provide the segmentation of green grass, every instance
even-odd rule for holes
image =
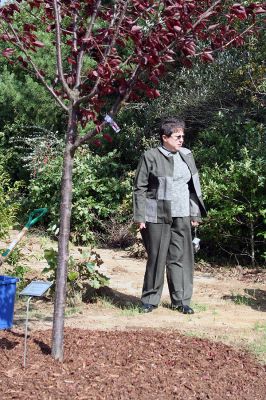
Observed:
[[[257,332],[261,332],[265,334],[266,337],[266,323],[264,323],[256,322],[253,329]]]
[[[266,361],[266,335],[263,336],[265,337],[256,340],[256,342],[251,343],[249,346],[250,351],[255,354],[258,358],[264,362]]]
[[[82,313],[81,308],[79,307],[68,307],[67,309],[66,307],[65,313],[65,317],[68,317]]]
[[[254,326],[253,329],[257,334],[256,340],[250,344],[249,345],[248,347],[250,351],[258,357],[258,359],[265,363],[266,361],[266,323],[257,321]]]
[[[139,306],[132,304],[130,305],[129,305],[125,307],[121,308],[121,314],[124,316],[135,316],[139,314],[140,314],[140,310]]]
[[[93,299],[98,303],[96,304],[100,304],[102,307],[110,309],[116,308],[116,307],[113,301],[110,297],[106,296],[95,296],[97,297]]]
[[[192,301],[191,305],[191,309],[192,307],[196,314],[197,313],[203,312],[208,310],[208,308],[206,304],[194,303]],[[165,301],[163,301],[161,305],[164,308],[169,308],[167,309],[171,310],[171,304]]]
[[[207,305],[194,302],[192,302],[191,305],[191,307],[195,312],[196,313],[204,312],[208,310],[208,309]],[[164,301],[164,302],[161,303],[161,306],[164,308],[171,309],[171,307],[170,303]]]
[[[208,309],[207,305],[203,304],[197,303],[192,302],[191,304],[191,308],[194,309],[195,313],[198,313],[207,311]]]
[[[238,294],[236,295],[232,294],[232,301],[237,305],[245,305],[250,306],[254,303],[253,299],[247,296]]]
[[[208,338],[207,334],[202,332],[192,331],[186,331],[182,333],[184,334],[184,335],[188,337],[197,338],[199,338],[203,339]]]

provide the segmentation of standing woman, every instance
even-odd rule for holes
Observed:
[[[134,221],[138,224],[148,256],[141,299],[143,312],[150,312],[159,305],[163,288],[165,265],[172,309],[177,310],[185,314],[193,314],[194,310],[190,306],[193,288],[194,257],[192,242],[191,227],[198,226],[202,216],[206,215],[205,207],[202,199],[198,172],[191,151],[183,146],[185,125],[183,120],[173,118],[164,121],[161,126],[160,131],[161,146],[147,150],[142,157],[138,166],[135,179],[133,196],[134,212]]]

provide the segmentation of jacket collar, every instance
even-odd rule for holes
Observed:
[[[161,153],[167,157],[169,157],[174,156],[172,155],[176,153],[174,153],[168,150],[164,147],[163,146],[159,146],[158,148]]]

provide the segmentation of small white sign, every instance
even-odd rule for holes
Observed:
[[[20,294],[20,295],[27,296],[34,296],[39,297],[41,296],[52,286],[53,282],[41,281],[32,281],[29,285],[24,288]]]

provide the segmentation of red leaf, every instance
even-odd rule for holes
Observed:
[[[245,20],[247,17],[247,15],[245,7],[238,3],[235,3],[231,8],[232,13],[239,19],[241,20]]]
[[[211,25],[206,29],[209,31],[211,31],[215,29],[220,26],[220,23],[215,24]]]
[[[183,30],[182,29],[180,26],[176,25],[172,28],[178,33],[179,33]]]
[[[21,61],[21,64],[24,65],[22,66],[26,68],[28,66],[28,62],[24,60],[22,56],[20,56],[17,58],[20,63]]]
[[[72,76],[67,76],[66,79],[66,83],[67,81],[68,85],[72,86],[70,85],[74,85],[75,81],[74,77]]]
[[[9,41],[10,39],[10,35],[8,34],[4,34],[0,36],[0,39],[4,41]]]
[[[149,77],[150,81],[151,81],[155,84],[158,85],[159,83],[159,79],[154,75],[152,75]]]
[[[266,8],[258,7],[254,10],[255,15],[256,14],[265,14],[266,12]]]
[[[103,138],[110,143],[114,142],[113,141],[113,139],[109,134],[105,133],[107,134],[103,134]]]
[[[104,75],[104,71],[105,73],[103,66],[99,65],[98,68],[98,73],[100,76]]]
[[[192,68],[193,66],[193,65],[192,61],[187,58],[181,58],[181,60],[180,60],[182,64],[183,65],[188,68]]]
[[[69,64],[76,65],[76,62],[73,58],[69,57],[68,56],[67,60]]]
[[[32,24],[26,23],[25,23],[23,27],[26,32],[36,31],[36,26]]]
[[[146,91],[147,98],[148,97],[152,99],[154,99],[160,97],[160,94],[158,90],[156,89],[154,89],[148,88]]]
[[[37,47],[41,48],[45,46],[44,43],[43,43],[39,41],[33,41],[32,44],[36,47]]]
[[[14,52],[14,49],[12,48],[7,48],[2,51],[2,56],[7,58],[11,57]]]
[[[136,33],[141,32],[141,27],[137,25],[133,25],[131,29],[132,34],[133,33]]]
[[[92,142],[96,147],[101,147],[102,144],[100,140],[98,139],[97,139]]]
[[[165,55],[162,57],[163,61],[168,62],[174,62],[175,60],[169,55]]]
[[[98,133],[100,133],[102,129],[102,125],[98,124],[96,127],[97,134]]]
[[[205,62],[213,62],[214,60],[213,56],[212,56],[211,52],[207,51],[205,51],[201,56],[202,61]]]

